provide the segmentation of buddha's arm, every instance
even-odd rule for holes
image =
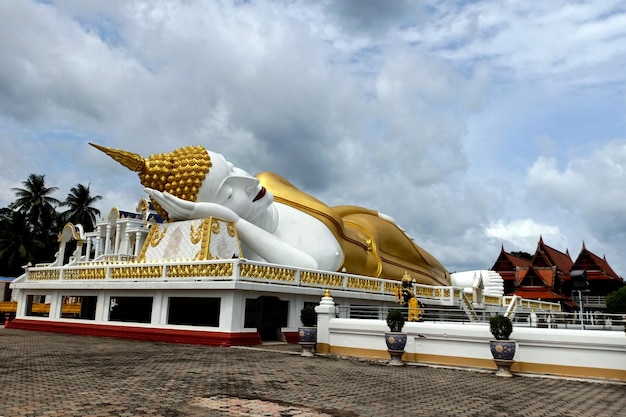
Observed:
[[[161,192],[147,187],[144,191],[155,201],[168,213],[168,217],[172,220],[184,220],[199,219],[211,217],[217,217],[224,220],[236,222],[239,220],[239,216],[233,211],[222,205],[214,203],[197,203],[183,200],[167,192]]]
[[[168,193],[164,193],[151,189],[144,190],[167,211],[170,218],[174,220],[187,220],[214,217],[235,222],[239,238],[252,250],[268,262],[273,263],[290,265],[305,268],[315,269],[319,266],[315,258],[300,249],[295,247],[260,227],[240,217],[232,210],[219,204],[204,202],[190,202],[176,197]]]
[[[273,263],[295,266],[305,268],[317,269],[318,265],[317,260],[307,253],[295,247],[274,235],[249,222],[244,219],[240,219],[236,222],[236,226],[239,237],[244,241],[248,247],[258,254],[268,262]]]

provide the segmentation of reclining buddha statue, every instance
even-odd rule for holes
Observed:
[[[430,285],[450,285],[450,275],[441,263],[418,245],[398,227],[393,219],[375,211],[355,206],[329,206],[299,189],[285,179],[275,174],[267,172],[253,176],[234,166],[221,155],[199,146],[182,147],[170,153],[151,155],[147,159],[135,153],[91,144],[126,167],[138,173],[142,184],[159,214],[169,221],[189,220],[215,217],[234,222],[239,236],[243,256],[248,259],[298,267],[401,280],[406,271],[419,283]]]

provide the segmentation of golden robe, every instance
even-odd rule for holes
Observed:
[[[313,216],[324,223],[335,236],[340,244],[344,253],[344,262],[340,269],[345,268],[347,273],[400,280],[406,271],[419,283],[430,285],[450,285],[450,275],[443,265],[434,257],[416,244],[395,224],[379,217],[378,212],[355,206],[328,206],[319,200],[301,191],[285,179],[273,173],[266,172],[256,175],[262,185],[274,195],[276,202],[290,206]]]

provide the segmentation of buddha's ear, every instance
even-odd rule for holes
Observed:
[[[227,201],[232,195],[232,187],[229,185],[223,182],[218,190],[218,191],[215,196],[215,203],[221,204]]]

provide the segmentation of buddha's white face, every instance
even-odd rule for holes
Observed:
[[[260,185],[259,180],[226,160],[221,154],[214,153],[209,151],[212,165],[199,190],[197,202],[210,202],[220,204],[232,210],[241,217],[253,223],[261,216],[274,201],[273,195]]]

